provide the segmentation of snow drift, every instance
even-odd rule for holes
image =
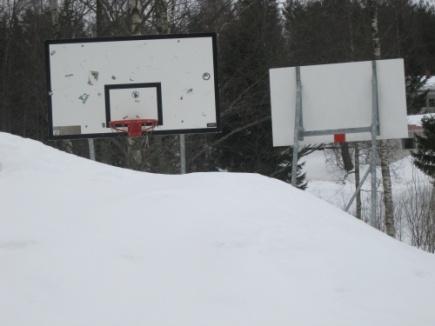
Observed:
[[[296,325],[300,326],[435,325],[435,257],[389,238],[320,199],[273,179],[251,174],[205,173],[171,176],[134,172],[97,163],[58,151],[33,141],[0,132],[0,325],[11,326],[37,325],[42,326],[144,326],[267,326]]]

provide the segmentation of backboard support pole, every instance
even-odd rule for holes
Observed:
[[[180,134],[179,136],[180,152],[180,173],[182,174],[186,174],[186,151],[185,140],[185,136],[184,134]]]
[[[361,190],[368,176],[371,172],[371,168],[368,168],[366,172],[363,177],[359,182],[359,184],[357,188],[349,201],[345,208],[345,211],[348,212],[351,206],[357,195]]]
[[[370,128],[371,136],[371,157],[369,170],[365,174],[361,180],[359,185],[346,207],[345,211],[349,210],[357,194],[361,189],[369,174],[371,175],[371,197],[370,218],[369,222],[372,226],[376,227],[377,209],[377,202],[378,198],[377,193],[377,138],[380,134],[379,105],[378,81],[377,70],[377,66],[376,61],[372,61],[372,123]]]
[[[376,174],[377,160],[377,138],[380,134],[379,107],[378,79],[377,72],[377,65],[376,61],[372,61],[372,112],[371,125],[367,127],[323,130],[313,130],[305,131],[303,125],[302,91],[301,70],[299,66],[296,67],[296,94],[294,130],[293,155],[292,160],[292,171],[291,184],[296,187],[297,183],[297,169],[298,155],[300,147],[300,141],[304,139],[304,136],[312,136],[334,134],[338,132],[352,133],[371,132],[371,158],[370,167],[364,176],[354,194],[346,207],[346,211],[348,211],[356,195],[363,185],[369,174],[371,175],[371,196],[370,223],[372,226],[376,226],[377,210],[377,178]]]
[[[299,147],[299,143],[301,136],[301,130],[303,133],[302,118],[302,88],[300,68],[299,65],[296,69],[296,101],[295,119],[294,138],[293,150],[292,161],[292,170],[291,183],[295,188],[297,185],[297,168]]]
[[[89,157],[90,160],[96,161],[95,147],[94,143],[94,139],[92,138],[88,138]]]

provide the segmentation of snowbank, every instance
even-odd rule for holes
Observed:
[[[387,237],[324,201],[276,180],[252,174],[202,173],[179,176],[169,176],[135,172],[104,165],[63,153],[33,141],[0,132],[0,267],[0,325],[15,326],[149,325],[160,326],[284,326],[292,325],[329,326],[406,325],[433,326],[435,322],[435,257]]]

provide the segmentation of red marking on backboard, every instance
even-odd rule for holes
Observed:
[[[345,134],[334,134],[334,143],[342,143],[346,142],[346,139]]]

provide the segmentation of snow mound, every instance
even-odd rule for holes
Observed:
[[[112,167],[63,153],[33,141],[0,132],[0,208],[0,325],[15,326],[34,325],[49,326],[116,325],[141,326],[146,325],[169,326],[277,326],[292,325],[329,326],[406,325],[433,326],[435,322],[435,257],[393,240],[314,196],[273,179],[251,174],[209,173],[169,176],[136,172]]]

